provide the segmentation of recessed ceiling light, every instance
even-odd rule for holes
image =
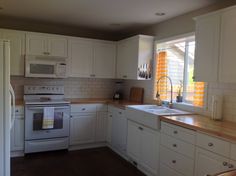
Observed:
[[[158,16],[164,16],[166,14],[163,12],[156,12],[155,15]]]

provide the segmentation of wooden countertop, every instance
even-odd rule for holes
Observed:
[[[220,174],[214,175],[212,176],[236,176],[236,170],[231,171],[225,172]]]
[[[179,116],[163,116],[161,117],[161,121],[167,122],[170,123],[183,127],[194,130],[199,131],[205,132],[219,137],[230,140],[236,141],[236,124],[235,122],[221,121],[216,121],[212,120],[208,117],[203,116],[199,115],[181,115]]]

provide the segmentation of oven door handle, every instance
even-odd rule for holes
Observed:
[[[41,106],[39,107],[27,107],[27,110],[34,110],[43,109],[45,108]],[[68,106],[65,106],[61,107],[53,107],[55,109],[67,109],[70,107]],[[52,106],[44,106],[46,107],[50,107]]]

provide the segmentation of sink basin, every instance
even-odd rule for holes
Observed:
[[[138,110],[153,114],[158,115],[181,115],[190,114],[192,113],[176,109],[172,109],[165,107],[154,105],[131,105],[133,106],[129,106],[129,108],[137,109]]]

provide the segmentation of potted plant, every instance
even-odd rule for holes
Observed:
[[[180,80],[179,83],[178,89],[177,93],[176,102],[183,102],[182,90],[183,86],[183,81]]]

